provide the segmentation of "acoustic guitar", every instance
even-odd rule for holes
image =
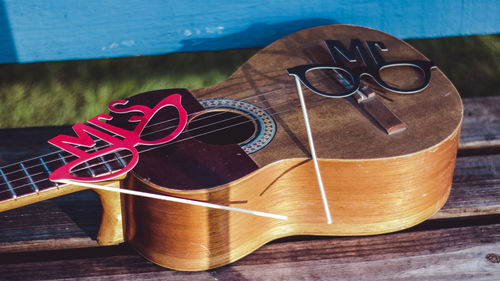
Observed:
[[[292,235],[371,235],[396,231],[413,226],[429,218],[443,206],[450,192],[463,112],[460,96],[445,75],[420,53],[403,41],[377,30],[351,25],[331,25],[302,30],[270,44],[250,59],[223,83],[200,89],[176,89],[152,91],[110,103],[110,113],[97,115],[86,123],[72,126],[76,134],[55,136],[50,142],[61,150],[0,168],[0,210],[4,211],[50,198],[90,188],[96,189],[103,205],[103,216],[98,238],[99,244],[108,245],[127,242],[144,257],[162,266],[178,270],[204,270],[225,265],[240,259],[271,240]]]

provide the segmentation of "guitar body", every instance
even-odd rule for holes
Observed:
[[[288,68],[311,63],[302,50],[312,46],[324,46],[323,40],[338,40],[348,47],[351,39],[382,42],[388,50],[381,53],[386,61],[427,60],[423,55],[401,40],[376,30],[349,25],[334,25],[303,30],[279,40],[260,51],[223,83],[187,93],[183,102],[194,121],[206,111],[195,102],[223,98],[226,102],[241,101],[258,106],[273,119],[268,128],[255,123],[255,133],[251,136],[266,135],[257,142],[266,143],[249,153],[236,144],[209,144],[197,138],[193,129],[182,133],[191,136],[188,141],[142,156],[139,164],[122,184],[126,188],[288,216],[286,221],[241,213],[131,196],[122,196],[125,238],[139,253],[159,265],[179,270],[203,270],[228,264],[250,253],[271,240],[292,235],[370,235],[405,229],[426,220],[443,206],[450,192],[463,112],[460,98],[455,88],[439,69],[433,69],[429,85],[422,91],[412,94],[400,94],[386,91],[381,99],[385,106],[405,124],[406,130],[390,135],[350,98],[327,98],[304,89],[305,98],[326,195],[333,223],[327,224],[310,151],[294,78],[286,73]],[[383,75],[397,79],[401,72],[389,70]]]
[[[0,173],[0,212],[91,187],[97,188],[103,205],[103,217],[98,239],[100,244],[108,245],[127,241],[146,258],[162,266],[179,270],[203,270],[222,266],[240,259],[271,240],[292,235],[370,235],[402,230],[426,220],[442,207],[450,192],[463,112],[460,97],[451,82],[421,54],[403,41],[379,31],[351,25],[331,25],[303,30],[276,41],[259,52],[222,83],[202,89],[189,90],[179,89],[152,91],[110,104],[111,113],[98,115],[88,121],[92,126],[77,123],[73,128],[77,136],[59,135],[49,141],[63,150],[1,167]],[[122,192],[144,192],[193,200],[188,204],[115,193],[116,189],[101,189],[110,186],[123,188]],[[319,168],[315,168],[310,144],[314,144]],[[325,197],[321,195],[318,179],[322,179]],[[263,212],[286,220],[257,215]],[[221,206],[239,208],[239,211],[220,209]],[[307,115],[310,126],[304,124]],[[328,223],[328,211],[333,219]],[[303,102],[298,98],[303,91]]]

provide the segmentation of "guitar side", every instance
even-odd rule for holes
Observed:
[[[322,202],[309,152],[302,113],[298,102],[294,79],[286,74],[286,68],[309,63],[301,50],[312,46],[321,45],[325,39],[336,39],[348,45],[351,38],[382,41],[390,51],[386,57],[387,61],[408,59],[427,60],[424,56],[401,40],[376,30],[346,25],[313,28],[298,32],[273,43],[254,56],[222,84],[190,91],[198,99],[222,97],[238,101],[253,97],[250,101],[267,109],[275,118],[277,129],[273,142],[250,156],[260,168],[246,176],[226,184],[206,189],[180,190],[169,186],[168,181],[155,183],[134,172],[126,186],[135,189],[288,216],[287,222],[237,213],[163,202],[153,202],[147,199],[126,197],[125,230],[126,239],[141,254],[152,261],[166,267],[181,270],[203,270],[224,265],[239,259],[271,240],[293,235],[369,235],[401,230],[422,222],[440,209],[445,202],[450,191],[463,111],[459,94],[440,69],[433,69],[431,82],[425,90],[413,95],[404,95],[388,92],[384,94],[383,104],[405,123],[407,130],[389,136],[348,99],[319,99],[315,93],[305,92],[322,174],[333,220],[333,224],[327,224]],[[388,75],[401,75],[394,72]]]
[[[246,154],[236,142],[230,145],[199,145],[194,133],[188,127],[183,133],[189,140],[142,155],[138,166],[127,176],[102,184],[118,187],[287,216],[286,221],[196,206],[98,191],[103,205],[103,217],[98,239],[99,243],[109,245],[127,241],[146,258],[162,266],[180,270],[204,270],[224,265],[240,259],[271,240],[293,235],[369,235],[395,231],[410,227],[430,217],[444,204],[450,191],[463,111],[458,92],[439,69],[433,69],[430,85],[418,94],[406,95],[388,92],[380,99],[384,106],[402,120],[407,129],[392,135],[387,134],[349,98],[335,99],[321,97],[311,92],[305,92],[322,174],[333,222],[327,225],[316,176],[310,156],[303,118],[298,101],[294,79],[285,72],[287,68],[309,63],[303,52],[304,48],[321,45],[325,39],[334,39],[346,45],[354,38],[382,41],[390,51],[384,56],[387,61],[427,59],[403,41],[381,32],[356,26],[336,25],[303,30],[277,41],[265,48],[243,65],[225,82],[206,88],[183,92],[183,103],[193,118],[205,112],[201,100],[245,101],[268,113],[275,123],[273,140],[253,154]],[[59,188],[52,188],[24,197],[13,198],[0,203],[0,211],[85,189],[77,186],[69,185]],[[130,99],[142,104],[141,97],[148,97],[151,107],[162,97],[158,92],[169,95],[178,89],[145,93]],[[168,126],[157,123],[150,130],[159,132]],[[396,71],[387,76],[402,76]]]
[[[222,186],[202,190],[180,191],[154,185],[134,175],[128,179],[128,188],[226,205],[288,216],[288,220],[284,221],[238,213],[135,197],[126,196],[126,238],[133,247],[146,258],[162,266],[179,270],[204,270],[225,265],[241,258],[268,242],[280,238],[295,235],[332,235],[336,236],[359,235],[371,235],[401,230],[422,222],[439,210],[446,201],[451,185],[459,135],[458,129],[452,136],[436,146],[412,155],[374,160],[320,160],[320,166],[322,171],[333,220],[333,224],[327,224],[317,186],[312,163],[307,159],[291,159],[273,163],[241,179]]]

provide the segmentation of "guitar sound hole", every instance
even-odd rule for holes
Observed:
[[[197,139],[206,143],[219,145],[238,144],[243,143],[253,137],[256,131],[256,123],[248,116],[232,111],[217,111],[211,111],[198,115],[189,123],[188,128],[191,135]]]

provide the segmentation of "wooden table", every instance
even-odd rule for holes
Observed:
[[[99,247],[95,240],[99,224],[101,208],[97,196],[90,190],[54,199],[6,212],[0,213],[0,280],[78,279],[105,280],[263,280],[331,280],[335,279],[374,280],[500,280],[500,97],[484,97],[464,100],[465,114],[459,152],[451,195],[444,208],[429,220],[413,228],[396,233],[365,237],[293,237],[272,242],[234,264],[213,270],[200,272],[179,272],[161,268],[145,260],[126,245]],[[0,130],[0,165],[45,153],[47,139],[69,127],[10,129]]]

